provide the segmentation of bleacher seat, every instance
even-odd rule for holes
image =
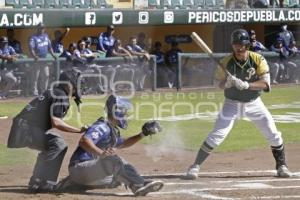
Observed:
[[[32,8],[32,4],[27,0],[19,0],[19,4],[21,8]]]
[[[171,0],[171,7],[174,9],[179,9],[183,8],[183,6],[180,1],[181,0]]]
[[[70,1],[71,0],[59,0],[59,7],[64,8],[68,8],[72,7],[72,5]]]
[[[44,0],[32,0],[32,6],[35,8],[43,8],[44,6]]]
[[[205,4],[204,7],[207,8],[214,8],[215,7],[215,3],[214,0],[205,0]]]
[[[172,7],[171,2],[167,0],[163,0],[163,8],[166,9],[172,9]]]
[[[97,0],[97,4],[96,7],[101,8],[113,8],[113,5],[107,3],[106,0]]]
[[[12,6],[14,8],[20,8],[22,7],[18,4],[17,0],[5,0],[5,5],[8,6]]]
[[[224,9],[225,8],[225,4],[224,0],[215,0],[215,6],[220,9]]]
[[[183,6],[187,9],[190,9],[194,7],[194,5],[193,0],[183,0],[182,2]]]
[[[204,2],[205,4],[204,0],[194,0],[194,8],[196,9],[200,9],[204,7]]]
[[[155,9],[160,7],[160,4],[156,1],[158,0],[148,0],[148,8],[151,9]]]
[[[59,6],[56,1],[57,0],[44,0],[44,7],[47,8],[55,8],[59,7]]]
[[[74,8],[89,8],[89,5],[84,3],[86,2],[82,0],[72,0],[71,6],[69,7]]]
[[[288,5],[288,7],[293,8],[299,8],[300,6],[299,0],[289,0]]]

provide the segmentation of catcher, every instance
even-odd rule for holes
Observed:
[[[110,95],[106,102],[106,106],[107,120],[101,117],[92,125],[89,128],[81,138],[77,148],[70,159],[69,168],[69,176],[61,181],[57,186],[57,191],[61,192],[73,190],[82,190],[101,187],[112,188],[116,187],[122,183],[127,187],[129,187],[135,196],[144,196],[148,193],[160,190],[163,186],[163,181],[147,181],[139,174],[133,166],[117,155],[116,148],[124,148],[132,146],[146,136],[158,133],[162,130],[160,124],[156,121],[150,121],[145,123],[142,128],[142,132],[136,135],[126,138],[121,137],[118,127],[123,129],[127,129],[127,112],[131,107],[131,103],[126,99],[118,96]]]

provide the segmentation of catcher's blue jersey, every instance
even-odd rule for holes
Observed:
[[[98,120],[88,129],[84,135],[84,137],[88,138],[89,139],[99,148],[104,150],[110,147],[116,147],[122,144],[124,140],[124,139],[117,134],[118,130],[112,130],[116,128],[110,127],[107,121],[102,120]],[[78,146],[74,153],[73,154],[70,162],[81,162],[89,160],[92,160],[97,158],[97,156],[92,154],[92,153],[87,152],[79,146]]]

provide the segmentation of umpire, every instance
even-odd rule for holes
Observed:
[[[67,145],[62,137],[51,128],[55,128],[61,131],[76,133],[81,133],[85,131],[84,126],[80,129],[66,124],[62,119],[67,113],[70,105],[69,98],[73,97],[78,107],[81,102],[77,88],[77,84],[80,74],[78,71],[73,69],[62,73],[59,79],[59,83],[51,90],[47,90],[41,95],[32,100],[13,120],[7,146],[10,148],[21,148],[26,147],[40,151],[33,172],[33,174],[29,182],[28,189],[32,192],[36,193],[41,192],[50,192],[53,190],[56,183],[63,159],[67,150]]]

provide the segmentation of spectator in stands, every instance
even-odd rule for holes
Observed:
[[[106,32],[101,33],[98,40],[97,50],[99,50],[105,53],[110,49],[112,48],[115,41],[115,39],[113,35],[115,31],[115,29],[114,25],[108,25],[107,28]]]
[[[293,33],[287,29],[287,24],[284,24],[284,22],[281,26],[281,32],[279,32],[278,36],[276,36],[282,38],[283,42],[283,46],[286,48],[288,48],[289,44],[293,41],[295,41],[295,39]]]
[[[136,88],[136,90],[143,90],[144,86],[144,82],[147,75],[150,74],[149,65],[150,58],[150,54],[145,50],[143,49],[138,45],[137,44],[137,38],[136,36],[132,36],[129,40],[129,44],[126,45],[126,49],[134,56],[138,56],[139,60],[138,67],[135,71],[134,82],[134,84]]]
[[[157,77],[158,85],[161,86],[165,86],[167,82],[170,85],[168,86],[172,85],[172,82],[174,78],[174,74],[176,76],[166,65],[165,58],[165,54],[161,49],[162,45],[161,42],[157,41],[158,42],[155,42],[153,51],[150,53],[156,56],[157,72]]]
[[[23,53],[22,49],[21,44],[18,40],[15,39],[15,36],[14,29],[7,29],[8,45],[12,47],[15,51],[17,54],[21,54]]]
[[[52,47],[51,42],[48,35],[45,31],[45,26],[43,23],[39,23],[37,27],[36,33],[30,37],[29,42],[29,47],[31,55],[34,58],[35,62],[32,66],[34,68],[30,69],[30,70],[33,76],[32,81],[33,79],[33,92],[32,90],[34,96],[41,94],[48,88],[49,76],[49,66],[44,63],[37,62],[42,58],[46,58],[49,52],[51,54],[54,59],[56,59],[56,56],[53,51]]]
[[[252,51],[257,52],[268,51],[268,50],[261,42],[257,41],[256,36],[256,34],[254,30],[250,30],[249,33],[250,41],[250,45],[249,50]]]
[[[61,53],[59,54],[63,53],[64,49],[64,47],[62,41],[67,35],[69,33],[70,29],[68,26],[64,32],[63,34],[60,30],[56,30],[54,33],[54,40],[52,40],[52,46],[54,53]]]
[[[14,47],[9,46],[7,37],[2,36],[1,38],[0,36],[0,57],[2,61],[0,68],[0,82],[4,81],[6,84],[4,88],[0,93],[0,100],[2,99],[6,99],[8,95],[9,92],[12,88],[17,82],[17,78],[14,76],[13,71],[14,67],[13,62],[17,60],[18,56],[13,48]]]

